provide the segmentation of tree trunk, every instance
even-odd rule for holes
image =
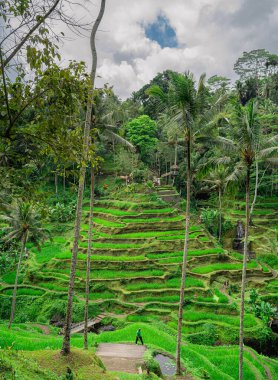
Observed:
[[[218,233],[219,231],[218,239],[219,243],[221,241],[222,229],[222,202],[221,195],[222,197],[221,191],[221,187],[219,187],[219,229]]]
[[[77,262],[78,244],[80,233],[80,227],[82,215],[82,207],[85,177],[89,144],[89,135],[91,123],[91,117],[93,105],[94,84],[95,80],[97,61],[97,56],[95,44],[95,38],[98,27],[104,14],[105,4],[106,0],[101,0],[101,5],[99,13],[92,29],[90,40],[93,59],[91,74],[91,85],[88,93],[88,97],[83,142],[83,161],[80,169],[78,193],[75,225],[74,234],[74,240],[72,252],[72,256],[70,276],[68,294],[68,298],[66,316],[63,343],[61,353],[67,356],[70,352],[70,337],[72,317],[73,295],[76,267]]]
[[[88,349],[88,317],[89,297],[90,278],[91,262],[92,243],[93,227],[93,216],[94,196],[95,178],[94,173],[94,169],[95,168],[91,167],[91,183],[90,206],[89,223],[88,240],[87,258],[86,279],[86,298],[85,305],[84,328],[84,349]]]
[[[190,202],[191,180],[191,161],[190,163],[191,157],[191,140],[190,131],[188,127],[186,139],[187,149],[187,185],[186,214],[186,218],[185,237],[183,258],[182,271],[182,275],[180,293],[180,299],[178,317],[178,325],[177,340],[176,363],[176,374],[181,376],[181,362],[180,358],[181,354],[181,335],[183,315],[184,293],[185,288],[186,270],[189,239],[190,212]]]
[[[57,170],[55,170],[55,192],[57,198],[58,196],[58,179]]]
[[[14,319],[14,316],[16,304],[16,297],[18,284],[18,280],[20,271],[23,254],[23,253],[25,249],[27,238],[27,231],[22,238],[22,243],[21,250],[18,263],[15,281],[13,292],[10,319],[8,327],[10,329],[12,323]]]
[[[66,171],[64,166],[63,175],[63,191],[65,194],[66,188]]]
[[[259,184],[259,170],[258,161],[256,161],[256,176],[255,185],[254,196],[250,210],[249,219],[249,225],[251,225],[252,221],[252,216],[254,209],[256,203],[258,190]]]
[[[245,221],[246,225],[245,227],[244,250],[243,262],[242,277],[241,295],[240,316],[240,323],[239,344],[239,380],[243,380],[243,363],[244,329],[244,312],[245,298],[246,276],[247,259],[248,249],[249,225],[249,206],[250,184],[250,164],[247,168],[246,183],[246,217]]]

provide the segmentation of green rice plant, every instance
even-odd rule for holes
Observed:
[[[107,291],[99,292],[95,292],[93,289],[89,294],[89,299],[92,300],[108,299],[112,299],[115,298],[115,294],[111,292]],[[85,293],[83,293],[82,296],[85,297]]]
[[[36,255],[36,259],[38,263],[42,264],[51,260],[51,259],[56,257],[56,255],[62,253],[68,249],[63,246],[63,245],[55,243],[50,242],[46,242],[43,246],[40,251],[34,248],[32,250]]]
[[[215,313],[198,311],[194,309],[190,309],[192,310],[184,310],[184,320],[188,322],[194,322],[192,323],[201,322],[215,322],[223,324],[232,326],[239,327],[239,316],[235,316],[223,314],[217,314]],[[246,328],[250,328],[254,327],[258,325],[258,319],[257,319],[251,314],[247,314],[247,312],[244,318],[244,323]]]
[[[98,242],[93,242],[93,248],[96,249],[98,248],[103,249],[128,249],[141,248],[142,246],[142,244],[135,244],[117,243]],[[88,244],[87,242],[80,242],[78,246],[83,247],[87,248]]]
[[[196,267],[192,269],[192,272],[201,274],[205,274],[210,273],[215,271],[228,270],[241,270],[242,268],[242,264],[240,263],[216,263],[212,264]],[[256,262],[252,261],[247,264],[247,269],[253,269],[258,268],[258,264]]]
[[[182,251],[177,251],[179,252],[174,252],[164,253],[166,252],[161,253],[157,252],[158,253],[149,253],[145,255],[150,259],[170,259],[173,257],[180,257],[184,256]],[[222,248],[210,248],[212,249],[196,250],[190,250],[188,253],[188,257],[201,256],[213,254],[220,254],[224,252]],[[162,263],[166,261],[161,261]]]
[[[111,215],[122,217],[123,216],[136,216],[141,214],[157,214],[170,213],[174,212],[174,209],[172,208],[149,209],[145,209],[137,213],[134,213],[134,211],[129,211],[118,209],[111,209],[99,207],[94,207],[94,212],[110,214]],[[85,208],[83,206],[83,210],[89,211],[89,207]]]
[[[65,285],[65,287],[63,287],[55,283],[47,282],[39,282],[37,285],[40,287],[59,292],[63,292],[67,293],[68,289]]]
[[[128,223],[153,223],[172,222],[176,222],[184,220],[184,216],[181,215],[177,215],[179,216],[160,218],[141,219],[140,218],[134,219],[122,219],[123,222]]]
[[[11,285],[14,284],[15,280],[16,272],[14,271],[15,272],[10,272],[2,276],[2,280],[4,283],[11,284]],[[23,279],[23,275],[21,274],[20,273],[18,283],[21,284]]]
[[[179,302],[180,296],[178,295],[166,295],[164,296],[156,294],[152,296],[147,296],[143,297],[133,298],[133,302],[143,302],[141,303],[150,302],[156,302],[156,301],[160,302],[171,303],[175,303]]]
[[[214,291],[214,293],[216,297],[215,297],[217,302],[222,303],[228,303],[229,301],[227,297],[228,296],[226,296],[220,292],[220,290],[216,288]]]
[[[172,230],[168,231],[154,231],[138,232],[126,233],[114,235],[109,235],[113,238],[128,238],[126,239],[133,238],[151,238],[167,236],[184,234],[184,230]],[[190,230],[190,231],[194,232],[200,229],[200,227],[196,226],[192,226]],[[102,236],[105,237],[107,236]]]
[[[109,221],[104,219],[97,218],[93,218],[94,223],[107,227],[115,228],[124,227],[124,224],[122,223]]]
[[[174,278],[168,279],[163,282],[143,282],[131,284],[126,284],[125,289],[130,291],[154,289],[163,289],[174,288],[179,289],[181,280],[178,276],[177,278]],[[197,287],[199,287],[204,288],[204,283],[199,279],[194,278],[189,276],[186,276],[186,288]]]
[[[137,261],[142,261],[146,260],[145,256],[141,255],[137,256],[129,256],[125,255],[119,256],[98,255],[92,255],[91,257],[92,263],[93,265],[94,261],[104,261],[108,262],[110,261],[114,262]]]
[[[92,280],[95,279],[112,279],[123,278],[144,277],[160,277],[164,275],[164,271],[155,269],[150,269],[152,270],[131,271],[124,271],[104,270],[92,270],[91,272],[91,276]]]
[[[21,295],[36,296],[40,296],[44,294],[46,292],[41,289],[31,288],[25,288],[19,287],[17,291],[17,295]],[[11,295],[13,294],[13,289],[4,289],[3,292],[4,294]]]

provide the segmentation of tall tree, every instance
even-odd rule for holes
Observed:
[[[82,214],[82,207],[84,187],[86,169],[88,160],[89,142],[90,130],[92,118],[92,113],[94,97],[94,89],[96,72],[97,62],[97,55],[95,41],[96,33],[103,16],[105,8],[106,0],[101,0],[101,5],[99,13],[92,29],[90,40],[92,56],[92,66],[90,78],[91,80],[90,87],[88,92],[88,96],[83,143],[83,159],[81,163],[79,178],[78,195],[77,200],[76,219],[74,233],[74,241],[72,251],[72,255],[70,275],[68,294],[68,298],[66,316],[64,334],[63,344],[61,352],[64,356],[70,354],[70,338],[72,318],[73,294],[74,285],[77,260],[78,245],[80,234],[80,229]]]
[[[243,380],[243,359],[244,337],[244,312],[245,300],[246,278],[246,272],[248,252],[249,230],[250,208],[250,176],[256,157],[263,159],[269,157],[277,152],[278,148],[275,144],[275,139],[271,137],[267,139],[268,143],[260,147],[260,128],[255,101],[250,101],[246,106],[242,106],[237,102],[233,101],[233,111],[230,122],[232,127],[231,129],[232,139],[219,137],[218,141],[222,143],[226,152],[230,149],[230,154],[233,160],[237,159],[237,162],[234,161],[234,170],[227,180],[234,181],[241,179],[243,174],[245,181],[245,224],[244,247],[241,291],[240,314],[239,349],[239,380]],[[223,159],[227,162],[224,156]]]
[[[5,240],[8,241],[15,240],[21,243],[21,249],[18,262],[13,292],[10,319],[8,327],[9,329],[14,319],[16,304],[17,289],[23,255],[25,251],[27,241],[32,241],[39,249],[41,243],[49,237],[49,234],[47,230],[43,228],[40,216],[32,204],[27,202],[17,201],[14,204],[2,206],[2,211],[0,218],[8,227],[4,228],[5,236]]]
[[[212,189],[216,189],[216,190],[218,194],[218,209],[219,213],[218,238],[219,242],[221,241],[222,233],[222,199],[228,180],[230,172],[229,168],[224,166],[225,165],[218,165],[217,167],[210,171],[209,172],[207,176],[203,179],[206,182],[211,185],[210,188]]]
[[[188,73],[189,74],[170,73],[170,84],[168,93],[166,93],[158,86],[153,86],[147,91],[149,95],[155,96],[161,99],[164,103],[172,105],[176,111],[175,118],[182,126],[184,133],[184,138],[186,149],[186,162],[187,166],[186,175],[186,214],[185,237],[183,255],[182,272],[178,318],[177,346],[176,355],[176,374],[181,376],[181,336],[183,315],[185,283],[189,240],[190,214],[191,188],[191,154],[192,132],[193,125],[196,121],[199,114],[203,111],[205,94],[205,75],[201,75],[196,89],[195,84],[192,74]]]

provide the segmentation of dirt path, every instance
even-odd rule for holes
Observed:
[[[263,367],[268,380],[272,380],[271,372],[270,371],[269,367],[260,361],[259,361],[257,357],[252,350],[251,350],[246,347],[243,349],[248,352],[256,362],[260,363]]]
[[[48,335],[50,334],[50,328],[48,326],[40,324],[33,324],[33,326],[40,328],[42,330],[43,334]]]
[[[115,371],[131,373],[137,374],[138,372],[137,366],[143,363],[143,355],[146,350],[146,346],[131,344],[119,344],[101,343],[98,347],[96,354],[100,357],[108,371]]]

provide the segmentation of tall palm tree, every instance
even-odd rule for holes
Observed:
[[[229,168],[224,166],[225,165],[218,165],[218,166],[210,171],[206,177],[202,179],[205,183],[206,182],[211,185],[211,189],[216,189],[216,190],[218,194],[218,201],[219,219],[218,234],[218,238],[219,242],[221,241],[222,231],[222,199],[228,180],[230,173],[230,172]]]
[[[86,170],[88,159],[88,155],[90,138],[89,138],[92,119],[92,114],[94,99],[94,92],[97,61],[97,55],[95,41],[96,33],[103,16],[105,8],[106,0],[101,0],[101,5],[99,13],[93,26],[90,39],[92,56],[92,65],[90,79],[90,87],[88,92],[87,109],[86,111],[85,126],[84,130],[82,159],[79,176],[79,181],[75,224],[74,235],[74,241],[73,245],[70,275],[68,294],[68,298],[63,343],[61,353],[67,356],[70,352],[70,338],[72,318],[73,294],[77,261],[78,245],[80,234],[80,229],[82,213],[82,205]]]
[[[21,242],[21,248],[17,268],[13,292],[10,319],[8,326],[9,330],[14,319],[18,281],[23,255],[25,251],[27,241],[32,241],[39,250],[40,248],[40,244],[49,237],[49,232],[45,229],[42,226],[41,218],[32,204],[27,202],[17,201],[10,205],[5,205],[1,208],[2,210],[0,218],[8,226],[4,228],[4,232],[6,232],[5,241],[16,240]]]
[[[168,104],[172,105],[173,110],[175,110],[175,120],[181,124],[183,128],[186,151],[187,172],[186,187],[186,214],[185,237],[184,248],[183,253],[182,272],[178,318],[177,346],[176,355],[176,374],[181,376],[181,362],[180,358],[181,348],[181,336],[183,315],[184,297],[185,284],[187,260],[189,241],[191,186],[191,154],[192,132],[193,126],[197,119],[199,114],[203,112],[205,101],[205,75],[201,76],[196,89],[192,74],[188,73],[184,74],[175,73],[171,73],[170,78],[170,83],[169,92],[165,93],[159,86],[152,86],[148,91],[149,95],[158,97],[163,101],[168,100]]]
[[[239,380],[243,380],[243,355],[244,333],[244,311],[245,299],[246,277],[246,273],[248,250],[249,231],[250,211],[250,176],[255,160],[260,157],[260,160],[266,160],[278,151],[276,144],[276,137],[265,135],[263,145],[259,142],[262,138],[260,131],[260,127],[257,115],[256,103],[253,99],[246,106],[242,106],[237,102],[233,102],[233,111],[231,115],[231,121],[232,129],[231,138],[218,137],[218,141],[225,147],[225,151],[229,150],[231,161],[236,162],[233,173],[228,177],[228,181],[235,181],[240,179],[244,174],[245,182],[245,225],[244,248],[243,257],[242,280],[241,291],[240,314],[239,349]],[[224,156],[222,160],[228,161]]]

